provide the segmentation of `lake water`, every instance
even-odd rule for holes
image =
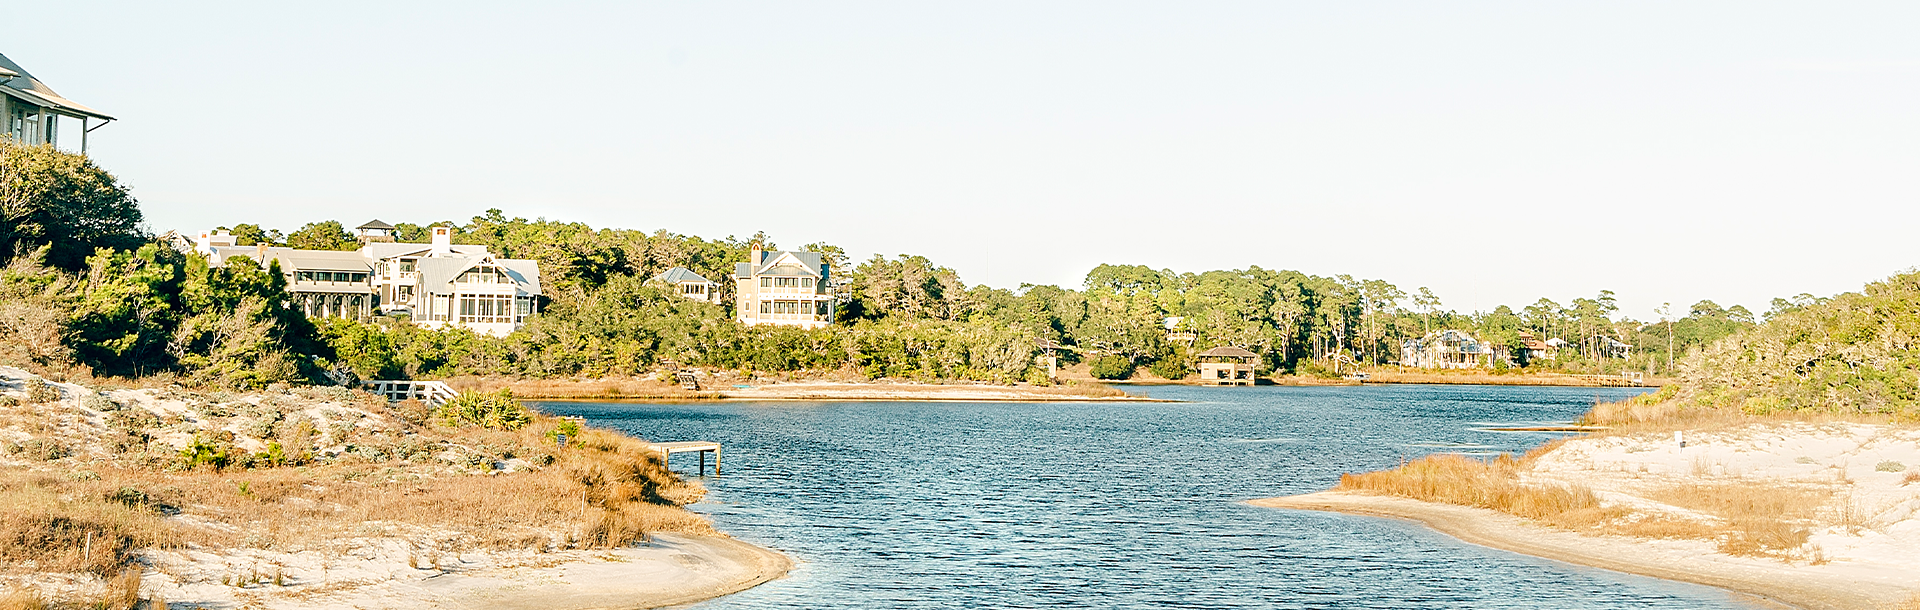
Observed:
[[[1642,389],[1383,385],[1357,387],[1133,388],[1158,398],[1182,399],[1184,403],[1011,403],[739,402],[678,404],[543,402],[534,406],[654,440],[711,440],[725,444],[724,476],[708,478],[709,498],[692,507],[738,538],[787,553],[799,562],[790,577],[694,607],[703,610],[779,608],[1582,608],[1752,608],[1721,590],[1576,566],[1464,544],[1413,523],[1387,519],[1251,507],[1243,500],[1323,490],[1343,472],[1375,470],[1430,453],[1520,452],[1553,438],[1550,434],[1485,432],[1487,425],[1568,421],[1600,399],[1618,400]],[[674,469],[691,473],[697,459],[686,453],[673,460]]]

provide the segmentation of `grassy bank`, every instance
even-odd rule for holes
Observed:
[[[706,520],[679,507],[705,493],[698,483],[679,479],[638,439],[526,411],[504,395],[467,397],[439,410],[411,401],[391,405],[373,395],[336,388],[301,388],[253,393],[197,392],[176,387],[108,390],[68,383],[49,383],[18,369],[0,367],[0,432],[6,453],[0,461],[0,579],[14,585],[15,598],[25,604],[57,583],[69,583],[63,603],[94,603],[93,598],[120,600],[99,607],[128,607],[125,574],[142,570],[140,558],[154,552],[288,554],[317,551],[341,554],[368,544],[403,544],[416,558],[408,563],[433,569],[439,558],[473,552],[524,551],[539,553],[623,547],[656,532],[714,533]],[[274,580],[277,586],[312,585],[286,565],[248,565],[245,578]],[[242,574],[176,576],[238,582]]]

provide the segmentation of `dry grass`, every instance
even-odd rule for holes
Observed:
[[[1517,480],[1531,458],[1552,449],[1552,443],[1520,459],[1505,454],[1489,462],[1445,453],[1410,461],[1394,469],[1372,473],[1343,475],[1336,490],[1385,494],[1421,500],[1490,509],[1562,528],[1643,538],[1716,540],[1722,553],[1749,556],[1795,557],[1802,553],[1810,535],[1809,523],[1837,510],[1839,521],[1847,521],[1846,506],[1833,507],[1834,493],[1826,488],[1746,483],[1669,486],[1647,494],[1648,499],[1713,516],[1711,521],[1673,515],[1637,513],[1624,509],[1603,507],[1591,490],[1576,485],[1525,485]]]
[[[1597,497],[1585,487],[1550,485],[1522,485],[1515,479],[1525,460],[1503,455],[1488,462],[1462,456],[1441,454],[1410,461],[1390,470],[1360,474],[1343,474],[1336,490],[1370,492],[1452,504],[1485,508],[1566,528],[1590,527],[1616,516],[1616,512],[1602,508]]]
[[[1915,594],[1902,602],[1893,606],[1890,606],[1888,610],[1920,610],[1920,594]]]

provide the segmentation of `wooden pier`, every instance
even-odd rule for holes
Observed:
[[[665,462],[675,453],[694,452],[699,454],[699,465],[698,476],[705,476],[706,456],[709,451],[714,455],[714,475],[719,476],[721,469],[721,446],[718,442],[698,441],[683,442],[649,443],[648,448],[661,454]]]

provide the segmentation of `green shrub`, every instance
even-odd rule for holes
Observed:
[[[1155,361],[1148,369],[1156,375],[1169,380],[1177,380],[1184,379],[1189,373],[1189,368],[1183,360],[1173,357],[1168,357]]]
[[[1905,471],[1907,467],[1903,463],[1896,461],[1883,461],[1876,465],[1876,471],[1881,472],[1901,472]]]
[[[105,412],[112,412],[120,409],[122,405],[117,402],[107,395],[103,393],[95,393],[85,397],[82,401],[82,405],[86,408],[96,411]]]
[[[1090,374],[1096,378],[1106,380],[1121,380],[1129,378],[1133,374],[1135,366],[1131,360],[1125,357],[1114,355],[1102,355],[1089,360]]]
[[[230,459],[227,451],[218,445],[196,434],[192,443],[180,452],[179,461],[181,466],[186,469],[192,469],[204,466],[210,466],[216,469],[223,469],[229,464]]]
[[[464,392],[452,400],[434,409],[435,418],[448,427],[476,426],[514,431],[532,421],[531,414],[514,398],[510,389],[503,388],[497,392],[486,393],[478,392]]]

